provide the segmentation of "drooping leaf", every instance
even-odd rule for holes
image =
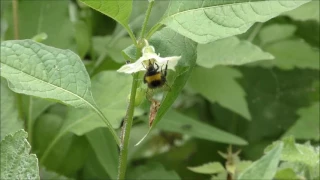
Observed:
[[[1,125],[1,133],[0,140],[1,140],[7,135],[17,131],[23,128],[23,121],[19,119],[19,113],[15,94],[8,88],[7,82],[5,79],[1,78],[1,105],[0,110],[1,117],[0,121]]]
[[[124,1],[120,0],[81,0],[81,2],[82,2],[94,9],[112,18],[125,27],[128,27],[128,21],[130,17],[132,9],[132,0],[128,0]]]
[[[202,0],[200,1],[171,1],[165,16],[162,20],[161,23],[166,25],[175,31],[199,43],[208,43],[213,41],[242,33],[246,31],[256,22],[264,22],[282,13],[296,8],[310,1],[309,0],[301,1],[277,0],[271,1],[259,0],[255,1],[243,0],[208,1]]]
[[[216,162],[212,162],[210,163],[204,164],[200,166],[194,167],[188,167],[188,169],[192,171],[197,173],[208,174],[213,174],[222,172],[226,171],[222,165],[220,164],[222,163]]]
[[[130,88],[131,84],[130,82],[132,78],[130,76],[113,71],[105,71],[100,73],[93,77],[92,82],[92,91],[97,103],[101,109],[101,110],[110,121],[113,128],[118,128],[124,116],[126,111],[127,101],[127,97],[130,92]],[[80,109],[73,109],[68,112],[67,118],[64,123],[60,133],[63,133],[67,131],[70,131],[80,136],[96,128],[107,126],[101,121],[99,121],[99,116],[92,111],[84,111]]]
[[[245,97],[245,93],[241,86],[234,80],[243,76],[239,71],[238,71],[229,67],[220,67],[216,67],[212,69],[200,68],[195,68],[189,81],[190,85],[195,91],[199,93],[205,97],[213,103],[217,102],[222,106],[231,110],[239,114],[250,121],[251,117]]]
[[[91,86],[90,79],[79,57],[71,51],[53,48],[30,40],[13,40],[11,41],[5,41],[1,43],[1,76],[7,79],[9,83],[9,88],[18,93],[56,100],[75,107],[94,107],[95,105],[91,92]]]
[[[164,116],[162,121],[158,123],[158,128],[162,129],[167,131],[176,132],[189,135],[193,137],[204,139],[212,141],[225,143],[232,144],[244,145],[248,143],[247,142],[241,138],[238,137],[229,133],[216,128],[205,124],[195,120],[189,117],[173,111],[169,111],[166,116]]]
[[[251,180],[262,179],[272,179],[276,173],[278,164],[280,160],[281,153],[283,148],[283,144],[279,144],[273,148],[272,149],[272,150],[265,155],[263,157],[256,161],[239,175],[238,179],[241,180],[246,180],[253,179]]]
[[[319,5],[320,5],[318,0],[314,0],[312,1],[307,3],[299,7],[298,8],[291,11],[289,11],[283,14],[284,15],[286,15],[296,20],[304,21],[309,20],[314,20],[319,22]]]
[[[269,53],[264,52],[257,46],[253,45],[250,41],[240,40],[236,37],[230,37],[228,38],[222,39],[208,44],[198,45],[197,52],[197,64],[207,68],[211,68],[218,65],[240,65],[261,60],[266,60],[275,58]]]
[[[29,154],[31,149],[30,145],[26,139],[27,138],[27,134],[24,130],[20,130],[12,134],[7,135],[0,143],[1,151],[1,179],[36,179],[40,180],[39,173],[38,159],[35,154]]]
[[[318,102],[308,107],[299,109],[297,112],[298,113],[300,117],[292,127],[288,130],[284,136],[288,136],[292,135],[297,139],[309,140],[312,139],[318,141],[319,141],[320,137],[319,126],[320,126],[319,122],[320,116],[319,111],[320,107],[319,106],[319,102]]]
[[[91,146],[96,155],[98,160],[103,167],[105,172],[107,172],[111,179],[115,179],[117,178],[118,158],[119,155],[117,145],[113,140],[113,138],[110,132],[105,128],[98,128],[86,134],[86,138],[88,139],[89,143]]]

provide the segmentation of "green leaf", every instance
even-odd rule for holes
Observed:
[[[7,135],[17,131],[23,128],[23,123],[24,122],[19,119],[19,113],[17,105],[16,96],[8,87],[7,82],[5,79],[1,78],[1,104],[0,111],[1,117],[0,121],[1,125],[1,137],[0,135],[1,140]]]
[[[165,94],[152,125],[148,132],[145,136],[146,137],[148,133],[152,130],[165,114],[169,109],[182,90],[186,82],[190,76],[196,61],[196,43],[185,37],[180,35],[173,31],[168,28],[163,28],[163,29],[155,33],[149,41],[150,45],[155,46],[156,53],[160,53],[162,57],[172,56],[176,56],[181,55],[182,57],[179,61],[175,72],[169,72],[167,78],[168,76],[168,83],[172,90]],[[128,48],[129,52],[130,52],[131,47]],[[144,139],[143,137],[142,139],[138,144]]]
[[[29,40],[14,40],[12,41],[6,41],[1,43],[1,76],[7,79],[9,83],[9,88],[18,93],[35,96],[43,98],[54,99],[75,107],[96,107],[91,92],[91,85],[89,76],[80,58],[71,51],[58,49],[51,47]]]
[[[293,19],[303,21],[310,20],[314,20],[319,22],[319,2],[318,0],[314,0],[310,2],[305,4],[294,10],[285,13],[282,15],[286,15],[292,18]]]
[[[40,179],[46,179],[50,180],[48,179],[52,180],[50,179],[54,180],[56,179],[63,180],[72,180],[72,178],[68,178],[62,175],[56,173],[52,171],[48,171],[48,170],[42,167],[41,169],[40,167]]]
[[[85,22],[80,20],[73,22],[75,39],[77,43],[76,42],[77,47],[77,51],[80,57],[83,58],[89,50],[90,48],[91,41],[91,37],[89,28]]]
[[[132,9],[132,0],[128,0],[124,1],[120,0],[79,0],[94,9],[112,18],[125,27],[128,27],[128,21],[130,17]]]
[[[213,103],[216,102],[222,106],[231,110],[239,114],[245,118],[251,121],[251,116],[249,111],[247,102],[245,98],[245,92],[241,86],[234,80],[243,76],[239,71],[229,67],[225,67],[219,66],[221,67],[216,67],[212,69],[200,68],[195,68],[189,81],[190,86],[197,92],[202,95]]]
[[[31,113],[31,117],[32,123],[33,124],[36,119],[47,109],[55,103],[54,101],[50,101],[45,99],[38,98],[31,96],[23,96],[22,99],[23,108],[29,118],[30,114],[28,113]]]
[[[272,43],[278,41],[287,39],[293,36],[297,28],[296,26],[289,24],[272,24],[267,26],[262,28],[262,29],[259,33],[259,37],[262,45],[269,43]]]
[[[241,138],[238,137],[229,133],[195,120],[187,116],[185,116],[181,114],[174,111],[169,111],[166,116],[164,116],[162,121],[158,124],[158,128],[168,131],[174,132],[178,132],[180,133],[189,135],[193,137],[204,139],[211,141],[226,143],[230,144],[245,145],[247,144],[247,142]]]
[[[197,64],[204,67],[209,68],[219,65],[241,65],[261,60],[275,59],[270,53],[264,52],[257,46],[253,45],[250,41],[240,40],[236,37],[231,37],[209,43],[208,44],[198,45],[197,52]]]
[[[30,144],[26,141],[27,134],[24,130],[20,130],[12,134],[8,135],[0,142],[1,152],[1,179],[40,179],[39,174],[39,169],[38,162],[37,158],[35,154],[29,154],[31,148]]]
[[[212,162],[210,163],[204,164],[200,166],[194,167],[188,167],[188,169],[194,172],[204,174],[213,174],[217,173],[224,172],[226,171],[222,165],[220,164],[222,163],[216,162]]]
[[[69,133],[62,137],[53,147],[49,154],[47,159],[41,160],[46,149],[54,139],[54,137],[59,131],[64,120],[60,116],[53,114],[44,114],[39,117],[35,122],[33,139],[34,139],[33,149],[38,155],[44,166],[49,169],[61,174],[68,176],[72,176],[83,167],[88,149],[89,144],[84,136],[79,137]]]
[[[141,180],[160,179],[175,180],[179,180],[181,179],[177,173],[173,171],[167,171],[161,164],[157,163],[150,163],[143,166],[138,166],[137,168],[130,172],[128,172],[126,179],[137,179]]]
[[[100,73],[93,77],[92,82],[92,91],[97,103],[101,109],[101,110],[110,121],[113,128],[118,128],[125,114],[127,105],[127,97],[130,92],[132,77],[113,71],[105,71]],[[84,111],[80,109],[73,109],[68,112],[67,118],[64,123],[60,133],[63,133],[69,131],[74,133],[80,136],[96,128],[106,126],[103,122],[98,120],[99,116],[92,111]]]
[[[260,179],[272,179],[276,173],[281,154],[283,148],[283,144],[281,143],[276,146],[269,152],[261,158],[260,159],[256,161],[239,175],[238,179],[240,180],[244,180],[253,179],[253,180]]]
[[[304,68],[320,70],[319,63],[319,50],[313,48],[308,44],[302,40],[300,39],[293,39],[291,40],[286,40],[275,43],[264,47],[264,51],[265,50],[269,52],[275,56],[275,60],[267,62],[274,65],[276,65],[275,66],[286,70],[296,68]]]
[[[294,137],[290,136],[292,137],[287,137],[282,140],[275,143],[274,144],[267,147],[265,151],[267,152],[272,148],[280,143],[284,143],[284,147],[283,150],[281,154],[281,160],[285,161],[302,163],[311,167],[313,167],[317,165],[319,165],[319,154],[315,148],[310,145],[306,144],[304,145],[295,143]]]
[[[111,179],[115,179],[117,178],[118,158],[119,155],[117,145],[113,140],[112,134],[106,129],[99,128],[92,131],[86,134],[86,138],[87,138],[96,155],[98,160],[100,163],[104,168],[105,172],[107,172]]]
[[[282,13],[296,8],[303,4],[309,2],[309,0],[302,1],[276,0],[272,1],[258,0],[257,1],[241,0],[207,1],[204,0],[200,1],[171,1],[165,16],[162,20],[161,23],[166,25],[175,31],[199,43],[208,43],[213,41],[242,33],[246,31],[256,22],[264,22]]]
[[[300,117],[295,123],[286,133],[284,136],[288,136],[292,135],[297,139],[309,140],[312,139],[318,141],[319,141],[320,137],[319,126],[320,126],[319,121],[320,117],[319,108],[320,110],[319,103],[320,102],[317,102],[308,107],[304,108],[300,108],[297,112],[297,113]]]

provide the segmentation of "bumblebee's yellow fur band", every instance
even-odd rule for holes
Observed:
[[[159,80],[161,80],[161,73],[157,73],[157,74],[150,76],[146,76],[145,79],[148,83]]]

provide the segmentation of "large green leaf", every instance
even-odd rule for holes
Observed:
[[[31,148],[30,144],[26,141],[27,134],[24,130],[20,130],[12,134],[7,135],[0,143],[1,151],[1,179],[40,179],[39,174],[39,169],[37,157],[33,154],[29,154]]]
[[[86,138],[87,138],[92,148],[96,155],[98,160],[104,168],[105,172],[107,172],[111,179],[115,179],[117,178],[118,158],[119,154],[118,150],[117,145],[113,140],[113,138],[110,132],[105,128],[98,128],[86,134]]]
[[[1,117],[0,121],[1,125],[1,133],[0,140],[1,140],[7,135],[17,131],[23,128],[23,124],[22,120],[19,119],[19,115],[17,103],[15,95],[8,87],[7,82],[5,79],[1,78],[1,108],[0,106],[1,112],[0,110]]]
[[[112,71],[105,71],[95,76],[92,80],[92,90],[96,100],[97,98],[97,103],[101,108],[101,110],[110,121],[111,125],[115,128],[119,127],[123,117],[124,117],[126,110],[127,100],[126,98],[130,91],[130,82],[132,78],[129,76]],[[72,132],[80,136],[96,128],[101,127],[107,127],[104,123],[98,120],[99,116],[92,111],[84,111],[81,109],[72,109],[68,111],[66,119],[62,125],[61,129],[58,131],[50,142],[44,155],[45,157],[48,155],[48,151],[58,143],[68,132]]]
[[[174,132],[178,132],[180,133],[189,135],[193,137],[204,139],[211,141],[226,143],[231,144],[243,145],[247,144],[247,142],[241,138],[238,137],[229,133],[195,120],[189,117],[173,111],[169,111],[166,116],[164,116],[162,121],[158,123],[158,128],[168,131]]]
[[[53,48],[30,40],[14,40],[12,41],[5,41],[1,43],[1,76],[7,79],[9,83],[9,88],[18,93],[36,96],[43,98],[54,99],[75,107],[95,107],[95,103],[92,96],[90,79],[83,64],[78,56],[71,51]]]
[[[269,152],[260,159],[259,160],[255,162],[240,174],[238,178],[240,180],[246,180],[253,179],[251,180],[264,179],[272,179],[276,173],[281,154],[283,148],[283,144],[279,144],[276,146]]]
[[[222,106],[231,110],[239,114],[250,121],[251,117],[249,110],[247,102],[245,98],[245,92],[239,84],[234,80],[243,76],[239,71],[238,71],[229,67],[225,67],[219,66],[221,67],[216,67],[212,69],[200,68],[195,68],[189,81],[191,87],[197,92],[198,92],[212,102],[217,102]]]
[[[202,0],[200,1],[171,1],[166,14],[162,20],[161,23],[166,25],[175,31],[199,43],[208,43],[216,40],[235,35],[240,34],[246,31],[256,22],[264,22],[286,11],[288,11],[298,7],[310,1],[310,0],[301,1],[279,0],[268,1],[266,0],[258,0],[254,1],[244,0],[229,0],[217,1],[209,0],[211,1]]]
[[[240,65],[257,61],[262,60],[266,60],[275,58],[269,53],[264,52],[257,46],[253,45],[250,41],[240,40],[236,37],[231,37],[208,43],[209,44],[198,45],[197,52],[197,64],[207,68],[211,68],[218,65]]]
[[[310,2],[305,4],[298,8],[294,10],[285,13],[282,15],[286,15],[296,20],[304,21],[309,20],[314,20],[319,22],[319,2],[318,0],[314,0]]]
[[[80,1],[86,4],[92,8],[112,18],[124,26],[124,27],[128,27],[128,20],[129,20],[132,9],[132,0],[124,0],[126,1],[120,0],[82,0]]]
[[[110,122],[114,129],[119,127],[122,120],[125,115],[127,104],[127,97],[130,92],[130,82],[132,79],[130,76],[123,74],[118,73],[114,71],[105,71],[100,73],[93,77],[92,82],[92,91],[97,103],[101,109],[101,110],[110,121]],[[73,109],[68,112],[67,118],[63,126],[62,131],[70,131],[78,135],[82,135],[96,128],[106,126],[103,122],[98,120],[99,116],[92,111],[87,112],[80,109]]]
[[[285,136],[289,136],[292,135],[297,139],[309,140],[312,139],[318,141],[319,141],[320,137],[319,126],[320,126],[319,121],[320,117],[319,108],[320,110],[319,103],[320,102],[318,102],[308,107],[299,109],[297,112],[298,113],[300,117],[290,129],[286,132]]]

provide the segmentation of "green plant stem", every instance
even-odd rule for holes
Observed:
[[[133,33],[129,26],[124,26],[128,33],[133,42],[134,45],[137,46],[137,41],[134,34]]]
[[[32,145],[32,138],[33,130],[32,115],[33,99],[33,97],[31,96],[29,96],[29,104],[28,113],[27,124],[28,140],[31,145]]]
[[[119,162],[118,173],[118,180],[121,180],[125,178],[125,176],[127,164],[128,145],[129,143],[130,133],[132,125],[133,119],[134,110],[135,98],[137,86],[137,81],[139,73],[135,73],[133,77],[133,79],[131,91],[129,106],[128,108],[126,117],[122,131],[121,141],[120,150]]]
[[[141,33],[140,36],[141,39],[145,37],[144,36],[147,26],[148,22],[151,12],[154,2],[154,0],[150,1],[152,2],[149,2],[148,8],[146,14],[142,27]]]
[[[14,37],[16,40],[19,39],[19,25],[18,18],[19,20],[18,13],[18,0],[12,0],[12,4],[13,12],[12,10],[13,15],[13,19],[14,33]]]
[[[133,121],[133,114],[134,114],[136,90],[137,90],[138,84],[139,73],[135,73],[133,76],[132,87],[131,89],[130,100],[126,114],[126,116],[122,130],[119,161],[118,174],[118,180],[122,180],[125,179],[125,175],[126,171],[127,163],[128,148],[130,136],[131,129]],[[155,1],[151,1],[148,6],[148,7],[142,28],[140,36],[140,40],[142,40],[144,36],[150,15],[154,2]],[[141,48],[140,45],[144,43],[139,42],[136,46],[137,48],[136,55],[136,59],[138,59],[141,55],[142,46]]]
[[[259,32],[263,25],[263,23],[257,23],[252,32],[249,36],[247,40],[251,42],[253,41]]]

